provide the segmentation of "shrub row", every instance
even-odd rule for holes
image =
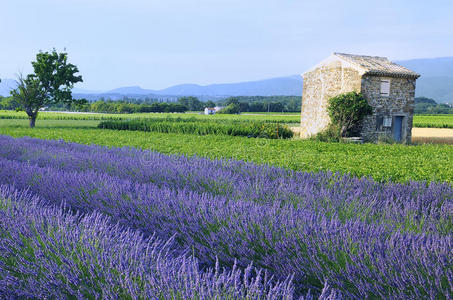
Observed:
[[[148,119],[144,120],[116,121],[103,121],[97,126],[102,129],[126,130],[168,133],[197,134],[202,135],[212,134],[217,135],[224,135],[269,138],[273,139],[282,138],[289,138],[293,137],[293,133],[289,127],[280,123],[260,122],[254,122],[250,121],[246,122],[228,121],[196,121],[184,119],[174,120],[165,120]]]

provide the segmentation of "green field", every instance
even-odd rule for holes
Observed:
[[[284,122],[296,126],[300,121],[300,115],[293,113],[249,113],[241,115],[213,115],[207,116],[196,112],[184,113],[145,113],[123,114],[70,113],[52,112],[40,112],[38,116],[38,120],[121,120],[149,118],[190,118],[216,120],[245,120],[268,121]],[[453,128],[453,115],[414,115],[414,127],[439,128]],[[26,113],[22,112],[8,111],[0,110],[0,119],[27,119]]]
[[[36,123],[36,128],[75,128],[73,129],[82,128],[95,128],[102,121],[98,120],[59,120],[45,119],[43,120],[38,120]],[[26,119],[0,119],[0,128],[8,127],[12,128],[16,127],[25,128],[29,128],[29,121]]]
[[[453,128],[453,114],[449,114],[451,115],[415,115],[414,118],[414,127],[427,128]]]
[[[271,121],[289,123],[300,123],[300,116],[292,114],[257,114],[235,115],[218,114],[216,115],[206,115],[192,112],[190,113],[144,113],[122,114],[108,114],[86,113],[73,113],[51,112],[40,112],[38,115],[37,125],[40,120],[122,120],[135,119],[158,118],[189,118],[213,120],[243,120],[266,121]],[[27,119],[25,112],[20,112],[0,110],[0,119]]]
[[[0,133],[17,137],[26,136],[49,139],[61,139],[86,144],[97,144],[109,146],[130,146],[151,149],[164,153],[178,153],[190,155],[198,155],[213,158],[231,158],[280,166],[291,169],[314,172],[322,170],[338,171],[359,176],[371,176],[377,180],[384,181],[388,180],[404,182],[411,180],[444,181],[453,182],[453,147],[448,145],[420,145],[416,146],[377,144],[366,144],[360,145],[350,144],[327,143],[304,140],[274,140],[240,137],[209,135],[202,136],[187,134],[182,134],[111,130],[92,128],[85,128],[81,125],[84,121],[77,120],[67,121],[37,122],[37,128],[31,129],[26,127],[26,119],[21,126],[6,126],[4,119],[0,127]]]

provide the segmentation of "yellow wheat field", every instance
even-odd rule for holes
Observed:
[[[430,143],[449,144],[453,144],[453,129],[437,128],[412,128],[412,142],[417,143]]]

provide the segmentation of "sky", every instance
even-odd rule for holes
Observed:
[[[32,72],[31,63],[38,51],[66,50],[70,62],[77,65],[84,81],[76,86],[84,89],[102,91],[125,86],[139,86],[150,89],[160,89],[183,83],[207,84],[249,81],[268,78],[300,74],[334,52],[370,55],[385,56],[393,60],[453,56],[453,1],[423,0],[398,1],[298,0],[141,0],[27,0],[0,0],[0,78],[15,78],[19,72],[26,74]]]

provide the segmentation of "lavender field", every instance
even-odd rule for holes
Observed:
[[[0,295],[5,297],[108,298],[142,299],[147,298],[204,299],[208,298],[287,299],[354,299],[375,298],[398,299],[451,299],[453,295],[453,261],[452,257],[453,231],[453,188],[451,183],[413,181],[405,183],[379,183],[370,178],[360,178],[328,172],[306,173],[232,160],[212,160],[204,158],[168,155],[131,148],[111,148],[37,139],[0,136]]]

